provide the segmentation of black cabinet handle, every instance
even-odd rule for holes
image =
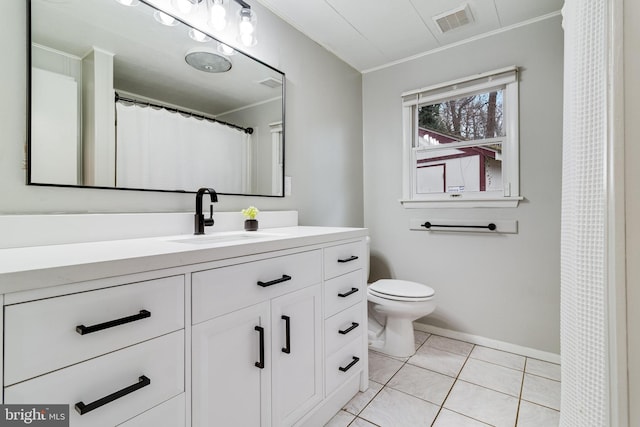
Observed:
[[[137,383],[122,389],[88,404],[85,405],[82,401],[76,403],[75,406],[76,411],[81,415],[85,414],[114,401],[129,394],[149,385],[151,382],[149,378],[143,375],[139,377],[139,378]]]
[[[345,293],[339,293],[338,296],[339,297],[345,298],[357,292],[358,292],[359,289],[354,287],[352,287],[351,290]]]
[[[287,353],[285,354],[290,354],[291,350],[290,339],[290,317],[285,315],[282,315],[280,319],[285,320],[285,347],[282,348],[282,352]]]
[[[357,256],[351,256],[351,257],[344,259],[338,259],[338,263],[345,263],[359,259],[359,257]]]
[[[261,369],[264,369],[264,350],[265,352],[264,343],[264,328],[259,326],[255,326],[254,330],[259,332],[259,361],[255,362],[255,366]]]
[[[83,335],[118,326],[150,317],[151,313],[146,310],[140,310],[139,314],[129,316],[95,325],[90,326],[80,325],[76,326],[76,331],[81,335]]]
[[[353,360],[347,366],[343,367],[339,367],[339,370],[343,372],[347,372],[350,369],[360,360],[358,357],[354,356],[352,358]]]
[[[257,285],[262,287],[266,287],[281,283],[292,279],[292,277],[287,275],[283,275],[282,278],[277,279],[267,282],[257,281]]]
[[[352,322],[352,325],[348,328],[344,330],[338,330],[339,334],[343,334],[343,335],[347,334],[359,326],[359,324],[355,322]]]

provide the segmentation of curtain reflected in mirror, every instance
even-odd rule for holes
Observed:
[[[29,162],[28,184],[189,192],[205,187],[212,187],[222,194],[282,196],[284,173],[284,73],[237,51],[217,49],[219,43],[212,37],[192,38],[193,29],[176,20],[173,26],[162,25],[153,18],[155,10],[142,0],[130,8],[112,0],[69,0],[62,2],[30,0],[31,78]]]

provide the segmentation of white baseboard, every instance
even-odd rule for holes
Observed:
[[[560,355],[514,344],[479,336],[451,330],[417,322],[414,322],[414,329],[420,331],[434,334],[471,343],[528,357],[553,363],[560,364]]]

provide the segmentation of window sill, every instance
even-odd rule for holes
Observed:
[[[413,200],[400,200],[400,203],[407,209],[445,208],[513,208],[518,207],[520,201],[524,199],[523,197],[511,197],[489,198],[464,198],[451,199]]]

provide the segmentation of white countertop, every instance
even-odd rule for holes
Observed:
[[[0,294],[40,288],[121,275],[137,273],[269,252],[298,247],[366,236],[368,230],[361,228],[326,227],[313,227],[298,226],[292,227],[260,229],[252,238],[250,232],[210,232],[202,236],[182,235],[55,245],[0,249]]]

